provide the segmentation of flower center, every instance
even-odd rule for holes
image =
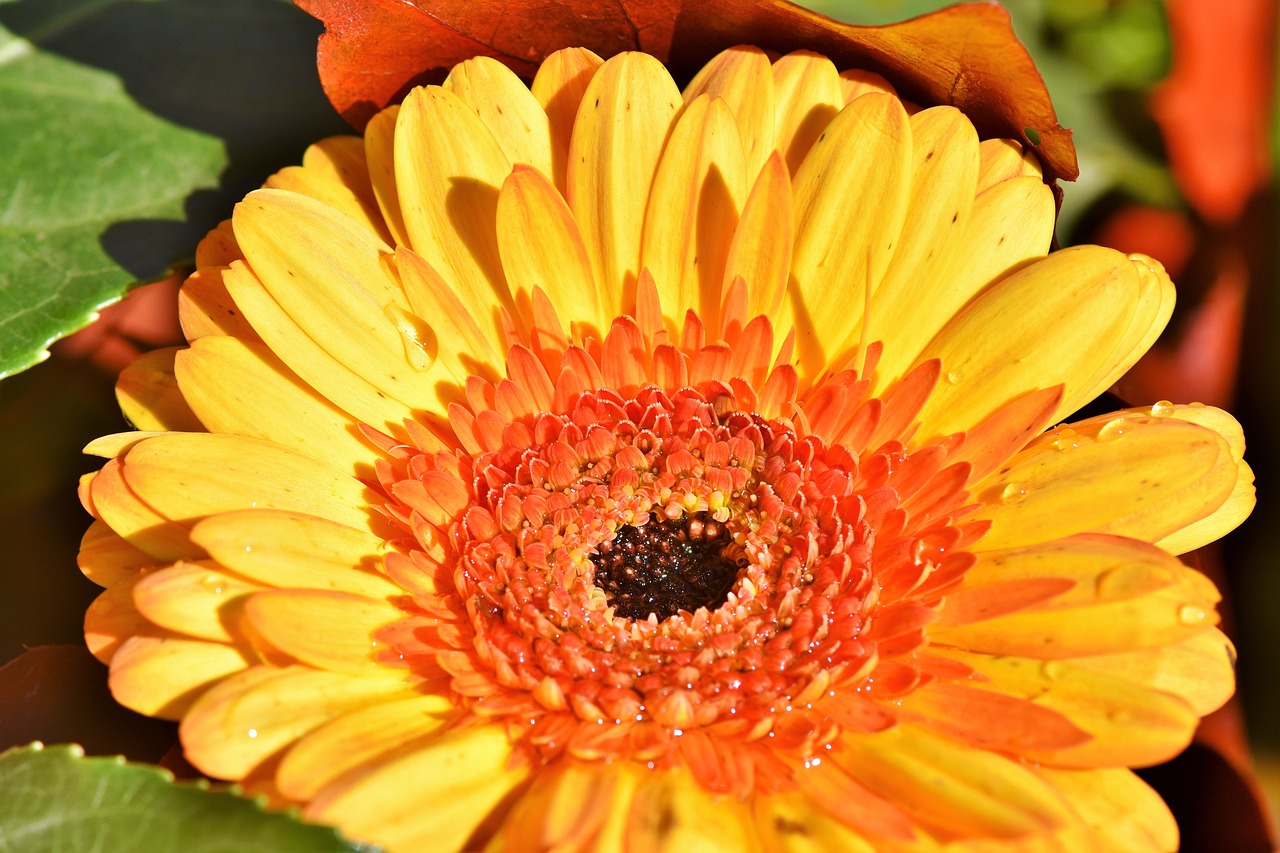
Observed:
[[[589,560],[595,565],[594,581],[618,616],[641,621],[653,613],[660,622],[682,611],[692,614],[702,607],[713,610],[724,604],[739,574],[739,561],[728,556],[729,539],[723,526],[704,512],[674,520],[637,526],[623,525],[612,540],[602,542]]]

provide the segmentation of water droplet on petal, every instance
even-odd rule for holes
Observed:
[[[958,384],[962,377],[961,373],[958,371],[951,371],[946,374],[946,381],[953,385]]]
[[[1188,625],[1193,625],[1202,623],[1207,620],[1208,615],[1204,608],[1194,605],[1188,604],[1181,607],[1178,612],[1178,618],[1181,623]]]
[[[1026,497],[1028,490],[1024,484],[1016,482],[1010,482],[1003,490],[1000,498],[1002,503],[1008,504],[1012,504],[1020,502]]]
[[[1189,406],[1191,408],[1205,408],[1205,403],[1196,401],[1190,403]]]
[[[1054,434],[1056,439],[1052,442],[1052,446],[1059,451],[1065,451],[1078,448],[1079,446],[1078,436],[1075,430],[1068,427],[1062,427]]]
[[[1060,661],[1048,661],[1043,664],[1041,668],[1042,675],[1047,679],[1051,681],[1057,681],[1068,673],[1068,667]]]
[[[258,736],[258,732],[255,728],[251,728],[247,730],[247,735],[250,739],[254,739]]]
[[[392,303],[385,306],[384,313],[395,326],[402,340],[407,361],[416,371],[423,372],[429,371],[436,361],[435,344],[435,337],[431,329],[419,318],[409,313],[399,306]]]
[[[1167,400],[1160,400],[1152,405],[1150,410],[1152,415],[1162,417],[1172,415],[1175,410],[1174,404]]]
[[[1133,425],[1123,418],[1115,418],[1108,422],[1098,431],[1097,438],[1100,441],[1113,441],[1121,438],[1128,433],[1132,431]]]

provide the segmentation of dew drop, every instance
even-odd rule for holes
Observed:
[[[206,575],[201,580],[201,585],[205,591],[217,595],[222,595],[223,589],[221,579],[215,575]]]
[[[1193,625],[1203,623],[1207,618],[1207,614],[1205,610],[1198,606],[1189,604],[1181,606],[1178,612],[1178,618],[1181,623],[1188,625]]]
[[[251,728],[247,730],[247,735],[250,739],[254,739],[258,736],[258,732],[256,728]]]
[[[1189,408],[1205,408],[1205,404],[1202,402],[1197,401],[1189,403]]]
[[[1167,400],[1160,400],[1152,405],[1150,411],[1153,416],[1163,417],[1172,415],[1175,410],[1174,404]]]
[[[1105,424],[1098,432],[1097,437],[1098,441],[1113,441],[1121,438],[1128,433],[1132,431],[1132,425],[1123,418],[1115,418]]]
[[[1048,661],[1043,664],[1041,668],[1042,675],[1047,679],[1051,681],[1056,681],[1062,678],[1068,671],[1067,666],[1059,661]]]
[[[1077,433],[1071,428],[1064,427],[1058,430],[1055,434],[1055,439],[1051,444],[1057,451],[1065,451],[1075,449],[1079,447],[1079,443]]]
[[[431,329],[418,318],[391,302],[384,309],[384,313],[394,325],[402,340],[406,359],[413,369],[420,372],[425,372],[431,369],[436,360],[435,349],[435,336]]]
[[[946,374],[946,381],[953,385],[958,384],[962,377],[961,373],[958,371],[951,371]]]
[[[1013,504],[1021,502],[1027,495],[1028,489],[1024,484],[1016,482],[1010,482],[1003,490],[1000,497],[1001,502],[1005,504]]]

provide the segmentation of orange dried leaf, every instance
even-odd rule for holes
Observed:
[[[1047,179],[1074,180],[1078,172],[1070,131],[1061,128],[1042,80],[1029,54],[1014,34],[1008,12],[995,2],[956,6],[891,26],[871,27],[842,24],[781,0],[626,0],[604,5],[591,0],[481,2],[470,0],[300,0],[294,2],[327,26],[317,51],[320,77],[331,102],[349,122],[361,129],[380,108],[398,101],[415,85],[440,81],[452,65],[477,55],[493,56],[528,78],[547,55],[562,47],[583,46],[605,57],[627,50],[643,50],[665,61],[679,80],[721,50],[745,42],[783,53],[803,47],[828,55],[838,66],[863,68],[883,74],[904,96],[924,104],[952,104],[966,112],[982,135],[1015,138],[1039,154]]]

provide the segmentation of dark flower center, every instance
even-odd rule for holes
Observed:
[[[702,512],[674,520],[648,523],[641,527],[623,525],[613,539],[602,543],[590,558],[595,567],[594,585],[604,591],[608,602],[619,616],[636,620],[646,619],[652,612],[660,621],[684,611],[692,614],[701,606],[713,611],[724,603],[738,577],[740,565],[724,553],[731,542],[724,525]]]

